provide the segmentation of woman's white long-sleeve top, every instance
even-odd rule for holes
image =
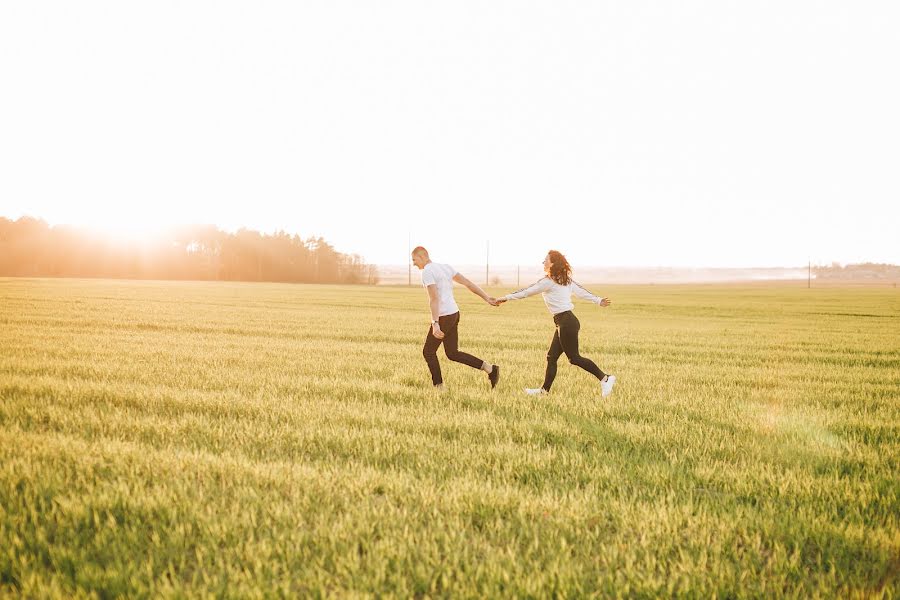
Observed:
[[[544,277],[530,286],[504,296],[505,300],[517,300],[541,293],[549,311],[554,315],[574,309],[574,305],[571,300],[572,294],[596,304],[600,303],[604,299],[591,293],[573,280],[567,285],[561,285],[548,277]]]

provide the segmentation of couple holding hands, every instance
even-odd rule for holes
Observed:
[[[608,396],[612,391],[616,378],[606,374],[591,360],[578,354],[578,337],[580,323],[573,313],[572,294],[604,307],[611,305],[608,299],[595,296],[573,280],[571,276],[571,267],[565,257],[556,250],[549,251],[543,262],[545,276],[532,285],[500,298],[494,298],[449,265],[432,262],[426,249],[420,246],[412,250],[412,261],[422,273],[422,282],[428,293],[432,323],[424,344],[423,355],[430,371],[434,387],[443,389],[443,381],[437,354],[438,347],[443,343],[447,359],[486,371],[492,388],[496,387],[501,368],[459,350],[458,329],[460,314],[453,294],[453,281],[458,282],[493,306],[499,306],[507,301],[521,299],[541,293],[554,321],[555,332],[548,352],[544,383],[540,388],[526,388],[525,392],[531,396],[549,393],[557,372],[557,361],[564,352],[570,362],[593,374],[599,380],[602,396]]]

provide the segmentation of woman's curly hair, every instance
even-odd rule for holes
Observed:
[[[548,255],[552,264],[548,275],[552,280],[561,285],[568,285],[571,281],[571,274],[572,270],[569,263],[563,254],[556,250],[549,250]]]

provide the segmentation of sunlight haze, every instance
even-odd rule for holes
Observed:
[[[895,73],[900,49],[900,9],[896,3],[782,2],[589,3],[575,2],[335,2],[312,3],[158,2],[6,2],[0,8],[0,216],[14,219],[23,215],[137,236],[175,224],[200,223],[322,236],[343,252],[359,253],[372,263],[405,264],[410,245],[425,244],[439,261],[479,264],[490,239],[492,263],[539,265],[548,247],[559,248],[577,265],[739,267],[796,266],[812,262],[900,262],[897,226],[900,221],[900,83]]]

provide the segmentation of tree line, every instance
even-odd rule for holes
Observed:
[[[231,234],[211,225],[195,225],[178,227],[151,239],[120,240],[71,226],[49,226],[45,221],[28,216],[14,221],[0,216],[0,276],[133,278],[138,279],[175,279],[366,284],[378,284],[378,270],[358,255],[341,253],[320,237],[303,238],[280,231],[270,235],[245,228]]]
[[[886,279],[896,281],[900,280],[900,266],[886,263],[863,263],[842,265],[834,261],[830,266],[822,265],[818,266],[812,265],[812,271],[817,279],[854,280],[882,280]]]

